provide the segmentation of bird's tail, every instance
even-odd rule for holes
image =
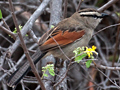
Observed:
[[[20,81],[31,69],[30,65],[28,60],[19,68],[10,76],[8,80],[7,85],[11,87],[15,87]],[[38,50],[34,53],[36,54],[33,54],[32,59],[35,65],[46,53],[43,53],[39,50],[41,49],[36,49]]]

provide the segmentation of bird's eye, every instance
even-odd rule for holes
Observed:
[[[93,15],[94,20],[95,19],[98,19],[97,15]]]

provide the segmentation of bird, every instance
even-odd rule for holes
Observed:
[[[70,58],[74,56],[74,52],[73,54],[74,49],[78,47],[87,46],[89,42],[92,37],[93,33],[95,29],[104,17],[108,16],[108,14],[99,12],[95,9],[91,8],[86,8],[88,9],[83,9],[76,12],[71,16],[68,18],[64,19],[60,22],[53,28],[48,31],[41,37],[39,41],[39,45],[38,48],[34,54],[33,53],[32,59],[35,65],[41,59],[52,54],[55,57],[60,58],[64,60],[66,60],[68,56]],[[7,85],[11,87],[15,87],[20,81],[31,69],[31,68],[28,61],[26,61],[23,65],[16,70],[9,78],[7,84]],[[64,53],[63,54],[59,48],[60,47]],[[65,52],[65,56],[64,54]]]

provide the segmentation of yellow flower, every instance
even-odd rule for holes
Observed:
[[[89,58],[91,54],[92,56],[94,51],[95,54],[97,54],[96,50],[95,52],[96,47],[95,46],[91,46],[93,47],[91,48],[86,47],[86,49],[85,54],[86,52]]]
[[[96,48],[93,44],[92,49],[93,50],[95,51]]]

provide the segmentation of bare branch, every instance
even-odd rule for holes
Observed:
[[[2,30],[12,37],[13,37],[14,41],[16,38],[16,37],[14,33],[2,26],[0,26],[1,31]]]
[[[62,0],[51,0],[52,5],[51,3],[51,9],[50,22],[49,27],[51,27],[51,25],[55,25],[59,23],[61,21],[62,11]]]
[[[25,36],[27,32],[31,29],[33,24],[37,18],[41,15],[48,4],[50,0],[44,0],[38,8],[33,14],[24,26],[21,31],[22,36]],[[9,52],[11,56],[13,53],[19,45],[20,43],[20,39],[17,39],[13,45],[9,48]]]
[[[80,0],[78,6],[78,7],[76,11],[78,11],[79,10],[81,5],[83,1],[84,0]]]
[[[24,42],[23,38],[18,25],[17,22],[16,15],[14,13],[14,9],[12,3],[12,1],[11,0],[7,0],[9,1],[9,5],[12,12],[13,19],[15,26],[16,26],[19,38],[20,38],[21,44],[26,55],[27,59],[29,62],[34,74],[36,77],[38,81],[41,86],[41,88],[42,90],[46,90],[42,81],[38,73],[32,60],[30,56],[26,46]]]
[[[68,0],[64,0],[64,15],[63,15],[65,19],[67,16],[67,8]]]
[[[105,4],[97,10],[100,12],[102,12],[111,6],[115,3],[119,1],[120,0],[109,0],[109,2]]]

